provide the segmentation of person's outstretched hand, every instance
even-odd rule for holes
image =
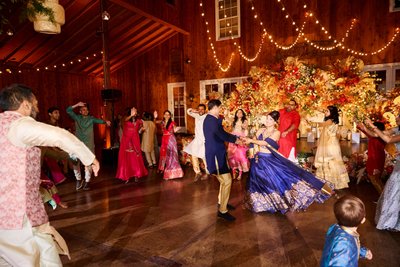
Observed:
[[[96,159],[94,159],[94,160],[91,166],[92,166],[92,169],[95,177],[96,176],[97,178],[98,174],[98,173],[100,169],[100,164],[98,160]]]

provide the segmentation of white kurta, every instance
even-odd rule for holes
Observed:
[[[195,118],[195,138],[184,148],[184,152],[185,152],[193,156],[204,159],[205,157],[205,140],[203,130],[203,126],[204,118],[205,120],[207,114],[200,115],[197,113],[192,112],[192,109],[188,109],[187,112],[191,117]]]

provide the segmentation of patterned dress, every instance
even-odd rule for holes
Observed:
[[[248,172],[249,170],[249,161],[247,157],[247,153],[248,147],[245,145],[239,145],[234,143],[230,143],[229,142],[227,151],[228,155],[228,159],[230,168],[234,170],[238,170],[241,172]],[[237,121],[237,122],[234,129],[233,128],[232,134],[238,136],[247,136],[247,130],[243,129],[242,127],[243,123],[241,121]]]
[[[396,159],[396,164],[392,173],[389,179],[386,183],[383,192],[378,200],[375,218],[375,221],[377,225],[377,229],[383,230],[400,231],[400,155],[398,155]],[[398,153],[400,150],[400,141],[395,144]],[[395,133],[396,135],[400,134],[400,130],[396,129]]]
[[[317,178],[311,173],[306,171],[276,152],[278,145],[271,137],[264,140],[273,148],[267,147],[272,153],[265,153],[259,152],[255,158],[251,159],[251,165],[249,178],[247,186],[247,195],[245,201],[246,207],[255,212],[267,212],[274,213],[279,211],[283,214],[289,211],[297,211],[304,210],[315,201],[321,203],[331,196],[322,192],[325,182]],[[263,140],[262,134],[258,138],[258,140]]]
[[[180,165],[179,161],[176,138],[174,134],[174,127],[175,123],[171,122],[167,129],[165,124],[166,123],[162,122],[162,129],[163,133],[161,147],[160,152],[160,156],[158,170],[164,173],[163,178],[166,180],[178,178],[182,178],[184,175],[183,171]]]
[[[346,167],[343,161],[339,141],[337,136],[338,126],[337,124],[333,124],[328,126],[324,126],[322,130],[316,153],[315,158],[316,176],[330,182],[334,185],[335,189],[342,189],[348,187],[349,178]]]

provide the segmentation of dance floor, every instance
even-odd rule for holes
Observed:
[[[324,243],[324,236],[328,228],[335,220],[332,209],[335,198],[330,199],[323,204],[313,204],[307,211],[284,214],[255,214],[243,208],[242,204],[247,176],[241,181],[233,182],[230,202],[237,208],[231,213],[238,219],[234,222],[228,222],[216,217],[219,182],[215,178],[203,181],[193,182],[194,174],[190,167],[184,167],[185,175],[183,179],[164,181],[155,169],[150,169],[148,177],[142,178],[138,183],[132,182],[125,184],[114,178],[115,166],[104,165],[99,176],[93,179],[92,190],[75,192],[75,182],[71,179],[57,187],[63,200],[68,203],[69,209],[48,210],[51,223],[63,236],[69,246],[72,259],[62,256],[62,260],[65,266],[252,266],[318,266]],[[378,196],[371,184],[364,181],[357,185],[353,184],[342,193],[349,192],[359,197],[365,202],[367,209],[367,221],[359,229],[362,244],[372,250],[374,257],[372,261],[360,260],[360,266],[400,266],[400,233],[377,230],[374,226],[375,202]],[[349,152],[360,149],[366,149],[361,145],[344,144],[343,150]],[[299,145],[305,150],[310,149],[310,145],[304,142]]]

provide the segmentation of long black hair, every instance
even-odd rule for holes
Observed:
[[[246,114],[243,109],[239,109],[235,112],[233,124],[233,128],[234,128],[239,118],[238,119],[237,113],[240,111],[242,111],[243,117],[242,115],[241,121],[243,124],[246,120]]]
[[[337,107],[335,106],[328,106],[327,109],[329,110],[330,114],[329,116],[324,118],[324,121],[331,120],[336,124],[339,124],[339,112]]]
[[[163,114],[165,114],[167,112],[170,114],[170,118],[169,119],[166,123],[166,129],[168,130],[169,127],[172,122],[172,114],[169,110],[165,110]],[[165,120],[165,118],[162,119]],[[165,121],[164,122],[165,124]]]

